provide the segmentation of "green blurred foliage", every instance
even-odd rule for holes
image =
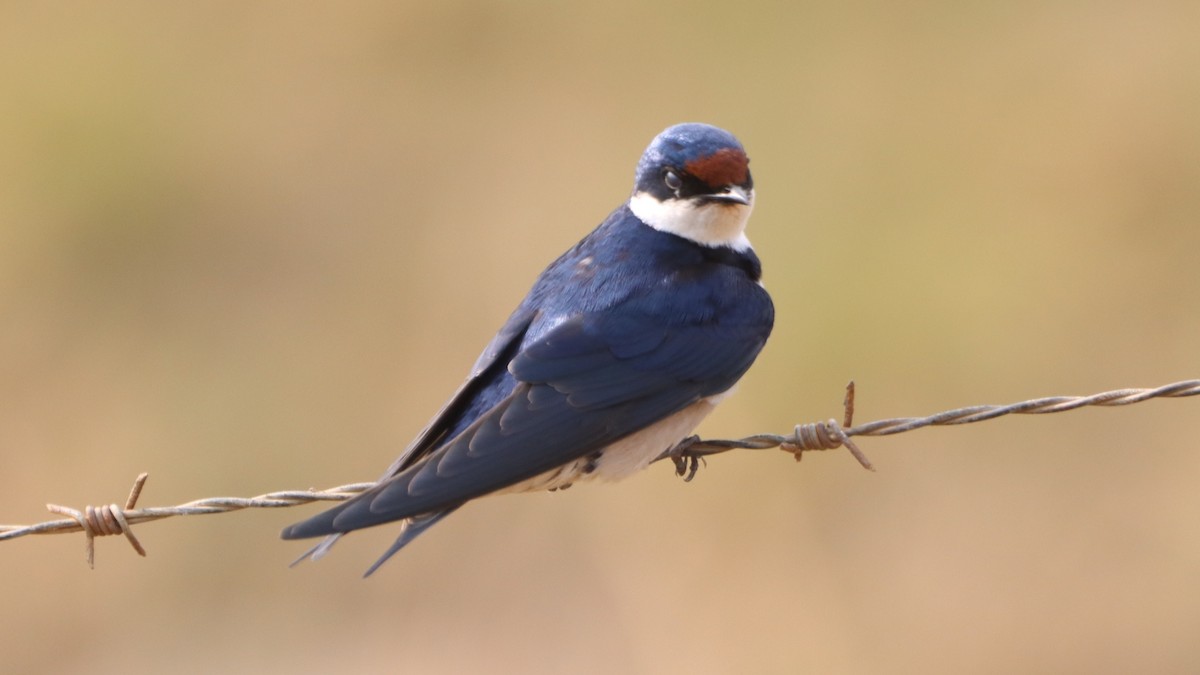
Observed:
[[[1200,10],[1194,2],[616,3],[586,7],[552,2],[174,3],[6,3],[0,10],[0,516],[6,523],[43,520],[40,504],[117,502],[137,471],[151,471],[144,506],[374,478],[447,396],[539,270],[626,198],[639,152],[656,132],[677,121],[709,121],[734,131],[750,149],[760,200],[750,229],[780,314],[773,340],[738,392],[701,430],[710,438],[773,431],[837,414],[844,381],[859,381],[861,420],[926,413],[962,405],[1165,383],[1200,373]],[[863,443],[880,471],[868,475],[839,452],[793,465],[785,455],[737,453],[716,459],[686,488],[663,465],[620,485],[480,501],[440,525],[365,583],[357,575],[391,539],[389,527],[347,538],[325,561],[285,570],[300,547],[276,540],[277,529],[317,507],[158,523],[138,528],[151,557],[138,560],[117,540],[98,541],[98,570],[86,571],[80,537],[25,539],[0,545],[0,650],[6,672],[779,672],[1191,672],[1200,667],[1200,514],[1195,399],[928,431]]]

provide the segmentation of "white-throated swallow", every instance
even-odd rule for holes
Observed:
[[[761,265],[744,233],[755,199],[747,154],[734,135],[710,125],[691,123],[669,127],[653,140],[638,163],[633,195],[586,237],[548,266],[478,359],[466,381],[373,487],[346,502],[283,530],[285,540],[333,535],[311,552],[321,553],[343,533],[393,521],[402,521],[401,534],[367,574],[425,530],[470,500],[491,494],[561,488],[588,479],[617,480],[642,469],[690,433],[749,368],[770,335],[774,317],[772,301],[760,283]]]

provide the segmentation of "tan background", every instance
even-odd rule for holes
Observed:
[[[144,506],[373,479],[438,407],[543,265],[579,238],[626,197],[639,152],[667,124],[699,119],[732,129],[750,149],[760,200],[750,228],[780,315],[772,341],[734,398],[701,429],[711,438],[774,431],[837,414],[844,381],[859,381],[861,420],[1200,377],[1200,5],[1180,3],[837,3],[609,3],[590,12],[551,2],[362,3],[321,10],[294,3],[5,3],[0,27],[0,522],[42,521],[45,501],[78,505],[119,500],[137,471],[151,471]],[[278,541],[277,530],[317,507],[149,523],[138,530],[151,555],[139,560],[120,540],[100,540],[97,570],[84,566],[79,535],[0,543],[2,670],[15,673],[610,672],[1194,672],[1200,668],[1200,398],[920,432],[863,443],[880,470],[869,475],[842,452],[793,463],[786,455],[741,453],[716,459],[688,486],[662,465],[624,484],[477,502],[436,528],[365,583],[358,575],[393,538],[392,527],[354,535],[320,563],[285,569],[303,545]]]

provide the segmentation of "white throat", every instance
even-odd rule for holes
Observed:
[[[750,193],[750,205],[731,203],[714,202],[703,204],[681,199],[660,201],[647,192],[637,192],[629,199],[629,207],[638,218],[648,225],[658,230],[674,234],[708,247],[727,246],[739,252],[752,248],[745,234],[745,228],[753,207],[753,192]]]

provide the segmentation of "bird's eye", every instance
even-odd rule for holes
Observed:
[[[667,170],[664,175],[664,181],[667,187],[672,190],[675,191],[679,190],[682,186],[682,180],[673,170]]]

